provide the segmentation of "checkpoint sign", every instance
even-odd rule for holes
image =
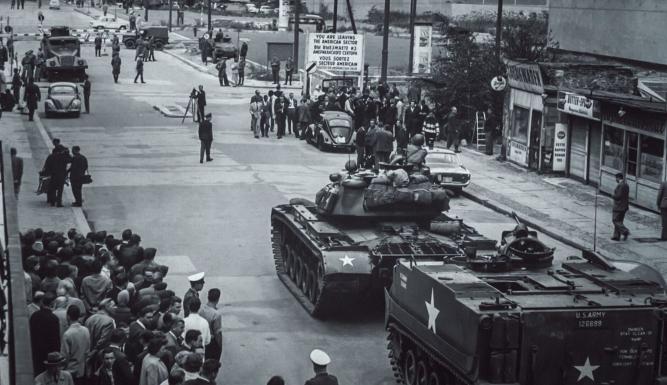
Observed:
[[[307,59],[306,63],[315,63],[319,69],[325,70],[336,71],[362,72],[363,68],[363,60],[364,36],[360,34],[334,33],[310,33],[308,36],[307,49]]]

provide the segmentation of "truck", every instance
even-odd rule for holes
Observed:
[[[41,42],[42,50],[45,56],[44,68],[42,74],[48,81],[52,81],[58,78],[65,78],[83,81],[88,67],[86,60],[80,57],[80,43],[78,38],[70,34],[69,26],[55,26],[50,29],[50,34],[44,36]]]
[[[133,31],[127,32],[122,35],[122,42],[126,48],[131,49],[136,48],[138,40],[141,39],[147,40],[151,37],[153,37],[154,48],[158,50],[162,50],[164,46],[169,43],[169,34],[167,26],[145,26],[139,31]]]

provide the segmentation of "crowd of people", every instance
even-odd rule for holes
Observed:
[[[318,85],[312,94],[297,97],[291,92],[287,95],[282,92],[278,83],[275,90],[269,90],[265,96],[257,90],[250,101],[249,111],[251,120],[250,125],[255,138],[268,137],[270,132],[277,130],[276,135],[278,139],[291,134],[301,139],[306,139],[308,125],[320,123],[322,117],[322,113],[327,110],[345,111],[352,119],[356,137],[357,163],[361,165],[370,159],[374,162],[386,161],[389,153],[393,151],[395,142],[398,154],[404,152],[413,137],[422,134],[426,144],[431,148],[437,140],[442,140],[448,149],[454,147],[454,151],[459,152],[462,141],[471,139],[470,125],[461,119],[456,106],[451,106],[448,111],[442,106],[427,102],[426,98],[422,98],[420,88],[411,85],[405,96],[394,83],[390,88],[385,82],[380,81],[379,85],[364,89],[360,94],[355,87],[344,87],[325,89]],[[485,129],[490,150],[497,134],[497,121],[490,107],[486,113]]]
[[[21,234],[21,241],[34,368],[37,384],[134,384],[145,385],[178,384],[201,378],[213,382],[218,374],[222,349],[222,316],[218,305],[221,299],[221,290],[214,288],[208,290],[205,302],[199,299],[204,286],[204,272],[189,276],[191,287],[181,298],[169,289],[164,279],[170,268],[155,262],[157,249],[142,246],[140,236],[127,228],[118,239],[102,230],[84,235],[71,228],[67,233],[46,232],[38,228]]]

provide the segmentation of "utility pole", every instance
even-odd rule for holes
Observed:
[[[212,6],[211,0],[208,0],[208,22],[207,27],[208,31],[212,31],[211,24],[212,13],[211,4]]]
[[[388,56],[388,49],[389,27],[390,4],[390,0],[385,0],[384,13],[383,38],[382,55],[382,59],[381,76],[380,80],[386,83],[387,78]]]
[[[505,161],[507,156],[506,153],[507,149],[506,142],[506,136],[504,130],[504,91],[499,91],[497,95],[496,109],[495,113],[499,118],[498,120],[499,130],[502,136],[501,139],[501,151],[499,159]],[[497,76],[500,76],[502,67],[501,56],[502,30],[503,0],[498,0],[498,5],[496,25],[496,39],[495,43],[496,54]]]
[[[169,12],[168,27],[168,31],[171,32],[172,30],[172,14],[173,4],[173,0],[169,0]]]
[[[293,24],[294,32],[294,38],[293,49],[294,47],[293,56],[293,68],[298,69],[299,67],[299,28],[300,10],[301,0],[295,0],[294,13],[294,26]],[[308,75],[306,72],[306,78]]]
[[[409,53],[408,74],[411,74],[413,71],[414,52],[415,36],[415,26],[416,10],[417,0],[411,0],[410,13],[409,25],[410,31],[410,40]]]
[[[338,10],[338,0],[334,0],[333,17],[333,32],[335,33],[337,32],[337,28]]]
[[[148,22],[148,17],[149,9],[148,11],[149,5],[149,4],[148,0],[144,0],[144,21]]]

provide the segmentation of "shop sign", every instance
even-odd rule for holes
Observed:
[[[566,124],[556,123],[555,128],[554,146],[553,153],[553,163],[552,167],[553,171],[566,171],[566,163],[568,140],[567,128],[568,128]]]
[[[522,165],[527,166],[527,157],[528,149],[526,145],[514,141],[510,141],[510,149],[509,159],[514,162]]]
[[[428,24],[414,25],[414,32],[415,40],[413,48],[413,64],[412,73],[417,74],[427,74],[431,72],[432,46],[432,25]]]
[[[333,71],[362,72],[363,66],[364,34],[332,33],[310,33],[307,38],[307,58],[306,63],[316,63],[318,69]]]
[[[492,89],[499,92],[504,90],[505,89],[507,85],[507,81],[504,77],[499,75],[493,78],[490,83]]]
[[[507,67],[508,82],[510,87],[523,90],[541,95],[544,91],[543,86],[543,82],[540,69],[537,64],[532,64],[522,63],[509,60],[506,61]]]
[[[569,92],[559,91],[558,94],[558,105],[557,103],[558,110],[569,114],[584,117],[590,119],[599,121],[601,117],[600,106],[599,101],[590,99],[584,96]]]

